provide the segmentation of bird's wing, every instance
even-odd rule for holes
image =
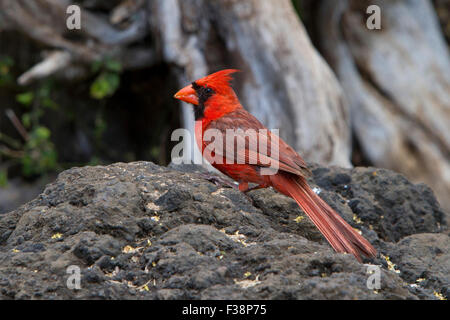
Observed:
[[[225,163],[242,164],[242,163],[254,165],[261,167],[274,167],[286,172],[305,177],[309,176],[310,172],[306,164],[297,152],[279,137],[272,133],[266,128],[253,116],[244,109],[238,109],[218,119],[212,121],[205,129],[215,129],[222,134],[222,147],[219,146],[220,142],[212,139],[211,143],[219,142],[214,147],[214,152],[216,157],[223,157]],[[206,137],[204,132],[202,137]]]

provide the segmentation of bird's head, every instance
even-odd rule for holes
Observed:
[[[196,121],[206,117],[209,119],[214,119],[234,110],[235,109],[240,106],[239,102],[230,84],[232,79],[231,74],[240,71],[235,69],[225,69],[209,75],[196,81],[177,92],[174,96],[175,98],[194,105],[194,110]]]

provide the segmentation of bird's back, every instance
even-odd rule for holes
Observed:
[[[203,139],[207,130],[214,130],[222,134],[222,164],[210,163],[219,170],[239,181],[243,179],[237,179],[228,173],[243,170],[241,174],[248,178],[249,174],[254,175],[259,175],[260,169],[268,166],[268,161],[276,165],[282,171],[305,177],[311,175],[305,163],[298,153],[279,137],[269,131],[260,121],[242,107],[228,113],[217,119],[202,123],[202,135]],[[199,147],[207,158],[209,157],[204,151],[209,142],[204,140],[197,139]],[[245,142],[244,150],[240,148],[235,137],[243,138]],[[227,148],[231,148],[233,157],[227,156]],[[254,178],[259,181],[250,181],[248,182],[260,183],[259,178]],[[272,154],[272,148],[276,148],[277,152]],[[215,148],[220,144],[216,142]],[[251,142],[252,139],[256,139],[256,141]],[[246,166],[252,166],[248,169]],[[206,159],[210,162],[211,159]],[[244,161],[238,162],[243,159]]]

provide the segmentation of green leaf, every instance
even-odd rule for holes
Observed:
[[[49,139],[51,133],[49,129],[40,125],[32,131],[30,135],[30,138],[27,142],[24,149],[24,155],[21,160],[22,166],[22,172],[24,176],[30,176],[42,174],[56,169],[57,165],[57,153],[53,144]]]
[[[93,73],[98,73],[101,69],[103,64],[102,61],[98,60],[99,61],[94,61],[91,66],[91,69]]]
[[[14,60],[11,57],[7,56],[0,56],[0,86],[3,85],[11,84],[13,82],[13,78],[11,74],[11,68],[14,64]]]
[[[10,70],[10,69],[14,64],[14,62],[12,58],[8,56],[3,56],[5,57],[0,57],[0,76],[5,76],[9,74]]]
[[[42,99],[41,103],[43,107],[51,109],[56,110],[59,108],[59,105],[50,98],[48,97],[46,97]]]
[[[0,188],[3,188],[7,186],[8,182],[8,173],[6,169],[1,169],[0,172]]]
[[[37,92],[38,97],[42,99],[47,98],[50,96],[53,85],[53,82],[49,80],[46,80],[39,88]]]
[[[13,82],[13,77],[9,74],[4,75],[0,74],[0,86],[4,86],[8,85],[13,84],[14,80]]]
[[[105,76],[105,78],[109,86],[110,92],[109,90],[110,94],[113,94],[118,88],[120,84],[120,77],[118,74],[114,73],[106,73]]]
[[[96,166],[102,164],[102,161],[97,156],[93,156],[87,165],[92,166]]]
[[[31,124],[31,117],[30,113],[24,113],[21,118],[23,126],[26,128],[30,128]]]
[[[22,164],[22,174],[27,177],[32,175],[34,172],[33,167],[34,169],[33,162],[30,155],[28,154],[27,154],[23,156],[21,160]]]
[[[0,67],[4,66],[11,67],[14,65],[14,60],[9,56],[1,56],[0,59]]]
[[[31,92],[27,92],[16,95],[16,101],[26,106],[29,106],[33,101],[34,97],[34,93],[30,91]]]
[[[120,73],[122,70],[122,66],[120,62],[116,60],[107,60],[105,63],[105,68],[110,71]]]
[[[34,134],[36,137],[37,138],[41,140],[45,140],[49,139],[49,138],[51,134],[49,129],[43,126],[39,126],[34,130]]]
[[[57,154],[55,150],[51,148],[48,149],[43,151],[39,160],[39,167],[42,173],[43,172],[44,172],[52,170],[56,167],[57,161]]]
[[[112,96],[119,86],[120,82],[120,77],[118,74],[110,72],[102,72],[95,80],[92,84],[90,88],[90,94],[92,98],[98,99],[102,99],[106,97]]]

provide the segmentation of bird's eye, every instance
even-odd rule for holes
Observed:
[[[205,91],[207,94],[214,92],[213,91],[211,88],[207,87],[206,86]]]

